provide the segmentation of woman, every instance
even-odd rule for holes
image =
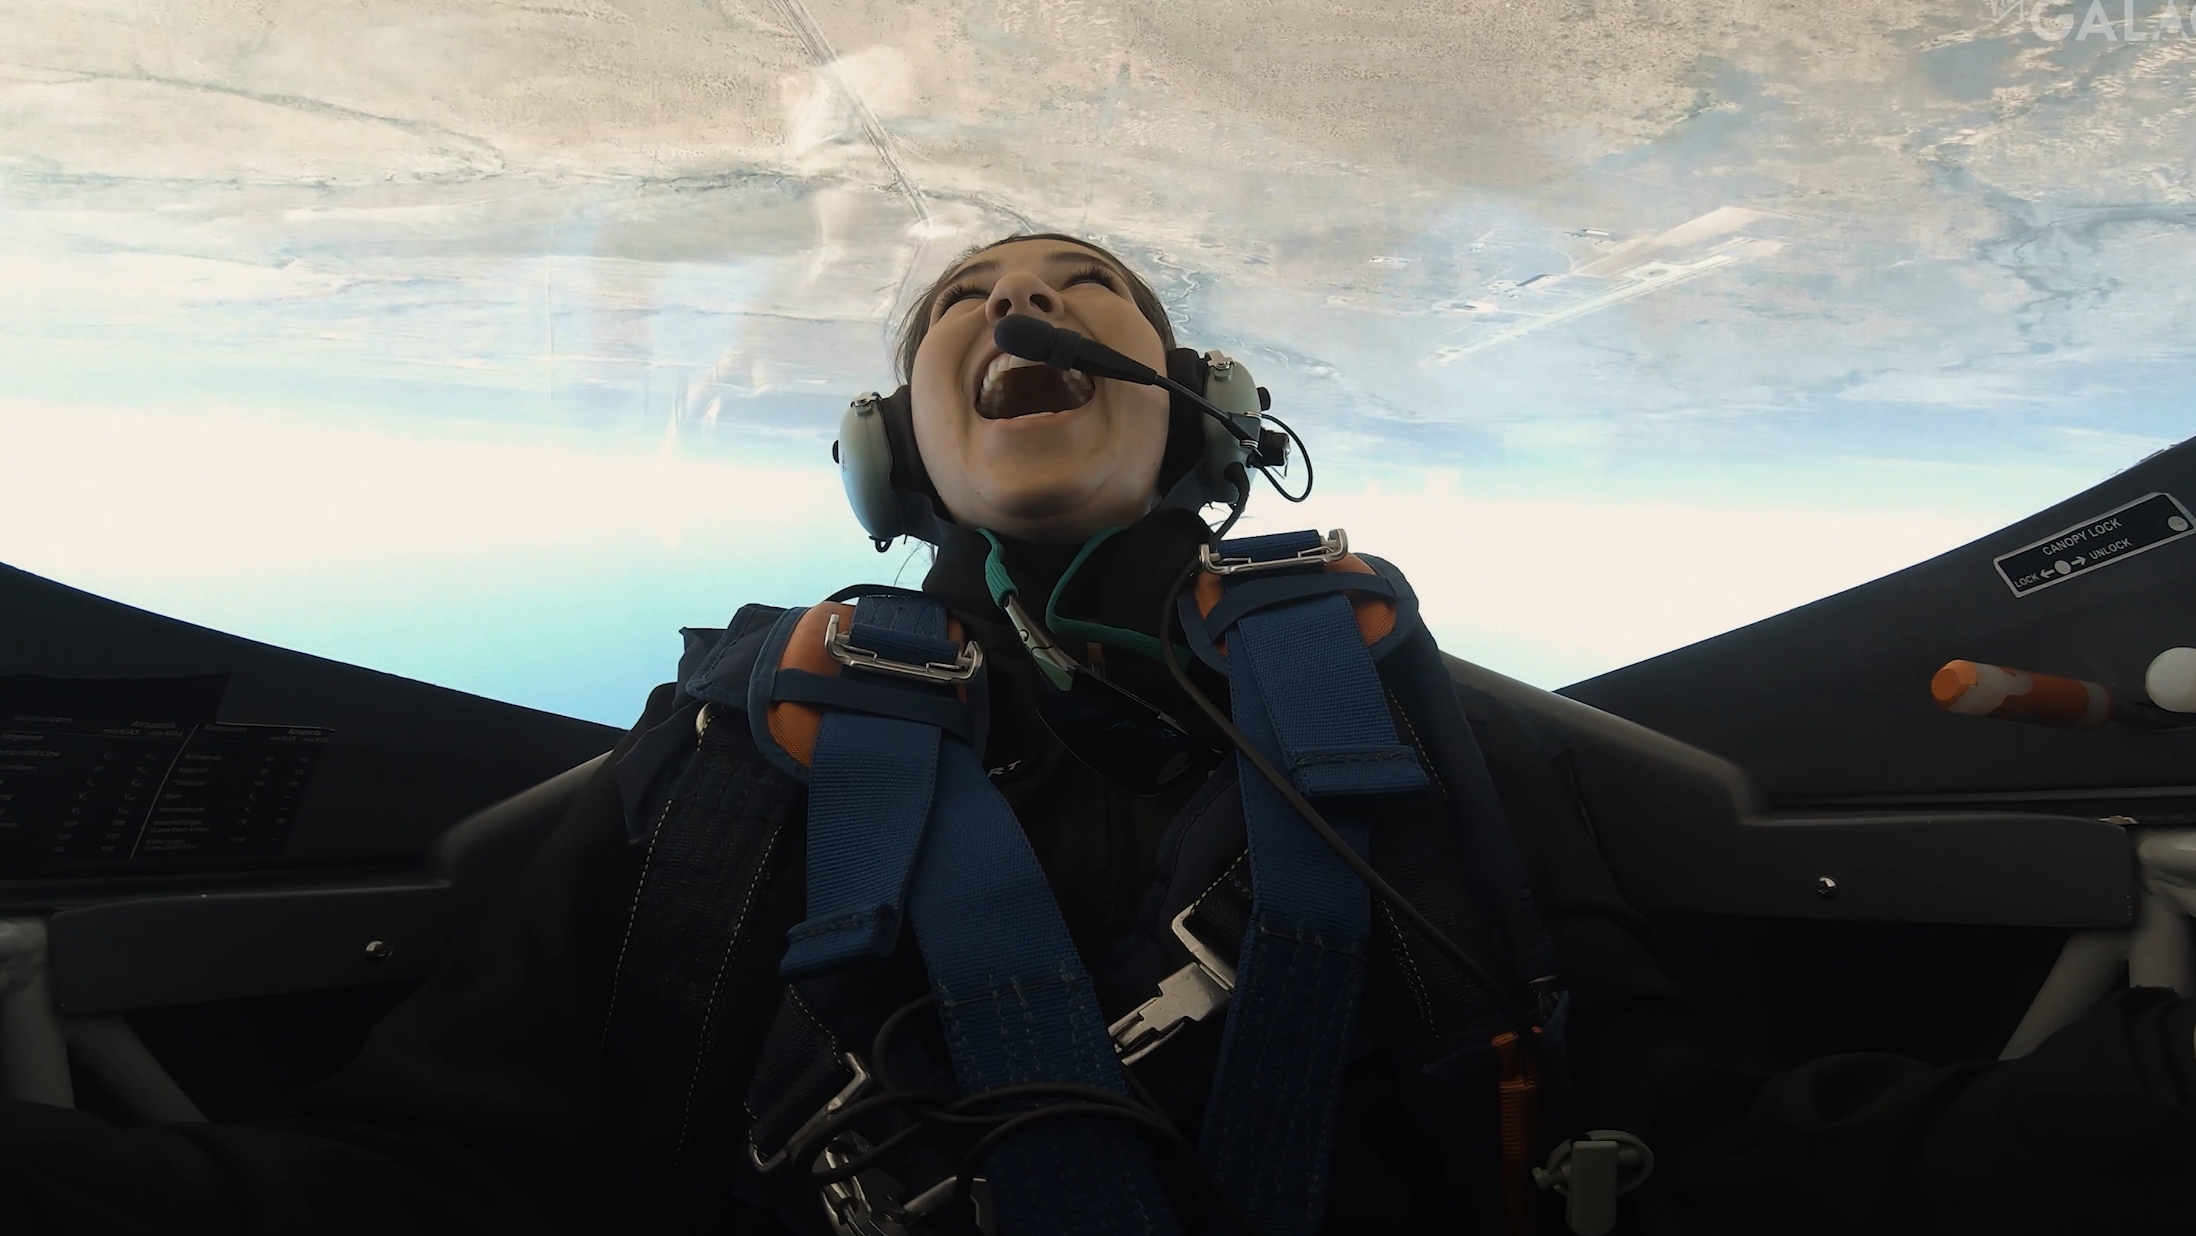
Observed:
[[[601,1231],[701,1226],[747,1232],[828,1230],[816,1188],[770,1158],[792,1148],[824,1167],[860,1149],[799,1140],[813,1092],[861,1097],[836,1074],[789,1078],[783,1061],[837,1060],[838,1021],[900,1017],[894,1084],[909,1089],[949,1055],[914,946],[788,992],[778,965],[810,911],[801,786],[757,760],[749,728],[699,697],[723,664],[761,665],[773,615],[746,610],[724,634],[705,633],[498,909],[298,1117],[246,1126],[115,1130],[84,1114],[15,1103],[0,1111],[0,1226],[11,1232]],[[1171,964],[1171,907],[1244,882],[1231,846],[1190,854],[1230,780],[1229,737],[1191,693],[1225,701],[1230,682],[1199,661],[1178,676],[1150,654],[1186,633],[1159,628],[1162,602],[1209,536],[1189,504],[1205,439],[1197,413],[1156,388],[1002,361],[992,327],[1016,313],[1071,330],[1163,372],[1175,340],[1155,296],[1110,253],[1051,234],[1011,238],[963,256],[912,310],[899,349],[909,422],[890,476],[940,548],[922,593],[944,604],[984,654],[990,718],[981,765],[1019,823],[1073,950],[1109,1019],[1145,1000]],[[2022,1061],[1934,1069],[1892,1056],[1838,1056],[1778,1074],[1690,1011],[1660,967],[1526,723],[1495,700],[1462,692],[1471,732],[1412,740],[1458,802],[1515,830],[1569,995],[1567,1054],[1579,1111],[1565,1118],[1550,1069],[1543,1140],[1612,1127],[1644,1137],[1658,1166],[1626,1203],[1633,1230],[1656,1232],[2168,1230],[2191,1215],[2179,1184],[2196,1155],[2196,1002],[2123,992]],[[1443,1091],[1453,1057],[1410,1057],[1460,1026],[1483,991],[1380,900],[1348,1059],[1292,1229],[1499,1231],[1510,1225],[1490,1125],[1432,1137],[1423,1133],[1479,1091]],[[1406,806],[1373,820],[1393,836],[1436,837],[1426,852],[1372,861],[1444,930],[1506,960],[1532,950],[1538,923],[1523,903],[1494,916],[1461,891],[1470,865]],[[1196,1021],[1128,1072],[1138,1096],[1185,1144],[1197,1140],[1225,1019]],[[1129,1230],[1175,1231],[1225,1221],[1231,1203],[1162,1130],[1138,1126],[1123,1135],[1162,1178]],[[1100,715],[1167,740],[1138,704],[1178,725],[1173,775],[1137,778],[1059,703],[1079,689],[1100,694]],[[1445,676],[1394,669],[1432,646],[1419,637],[1381,669],[1405,724],[1444,724]],[[1077,665],[1057,682],[1034,662],[1002,596],[1012,593],[1032,634],[1058,636]],[[1122,1155],[1119,1141],[1059,1126],[1024,1130],[1027,1143]],[[928,1180],[868,1177],[858,1204],[909,1203]],[[1426,754],[1477,733],[1490,777]],[[835,1037],[822,1055],[787,1047],[804,1028]],[[1198,862],[1223,874],[1179,891]]]

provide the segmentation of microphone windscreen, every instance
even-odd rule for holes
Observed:
[[[1111,378],[1146,385],[1159,383],[1155,370],[1068,329],[1055,327],[1037,318],[1018,314],[1005,316],[993,328],[994,343],[1005,353],[1062,369],[1077,369],[1089,376]]]
[[[993,333],[994,342],[1003,352],[1022,359],[1040,362],[1048,362],[1058,330],[1042,320],[1027,315],[1015,314],[1004,317],[995,325]]]

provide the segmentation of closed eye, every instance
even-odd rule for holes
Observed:
[[[962,300],[986,297],[989,293],[989,288],[973,283],[964,282],[953,285],[940,293],[935,303],[934,316],[941,316],[949,309]],[[1117,294],[1122,293],[1119,281],[1109,272],[1098,266],[1090,266],[1076,269],[1060,285],[1063,289],[1086,283],[1098,284]]]
[[[1097,283],[1118,294],[1120,290],[1118,282],[1110,273],[1096,266],[1092,266],[1079,269],[1071,274],[1063,284],[1063,288],[1086,282]]]
[[[962,283],[951,287],[940,294],[936,304],[936,311],[940,314],[958,302],[971,297],[981,297],[988,294],[988,289],[966,283]]]

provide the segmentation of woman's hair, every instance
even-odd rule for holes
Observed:
[[[917,353],[930,327],[933,302],[948,281],[971,257],[1004,244],[1027,240],[1056,240],[1083,247],[1109,260],[1125,279],[1130,298],[1158,334],[1164,348],[1170,351],[1177,346],[1170,322],[1155,292],[1141,277],[1107,249],[1081,238],[1060,233],[1019,233],[973,248],[954,259],[908,310],[899,331],[895,360],[900,381],[910,381]]]

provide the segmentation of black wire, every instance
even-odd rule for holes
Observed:
[[[1158,632],[1163,658],[1176,683],[1340,859],[1378,897],[1479,986],[1497,1006],[1516,1031],[1523,1050],[1537,1056],[1537,1046],[1531,1019],[1484,967],[1392,888],[1322,817],[1214,703],[1198,689],[1176,659],[1169,632],[1176,624],[1176,607],[1184,587],[1200,566],[1194,560],[1180,573],[1165,596]]]
[[[1213,532],[1216,538],[1225,537],[1247,509],[1249,493],[1249,484],[1246,476],[1243,488],[1243,498],[1233,504],[1229,517]]]
[[[875,1166],[894,1150],[926,1131],[924,1123],[919,1119],[837,1167],[817,1170],[812,1165],[808,1179],[811,1186],[821,1186],[853,1178]],[[819,1148],[818,1153],[829,1146]]]
[[[1242,442],[1242,431],[1229,414],[1208,401],[1200,394],[1160,373],[1154,373],[1156,385],[1188,400],[1196,411],[1216,422],[1233,437]],[[1256,442],[1243,442],[1247,448],[1255,449]]]
[[[850,1104],[821,1121],[814,1128],[786,1147],[787,1163],[805,1163],[814,1176],[814,1160],[826,1151],[836,1136],[873,1112],[899,1107],[944,1108],[953,1102],[951,1096],[928,1092],[891,1092],[874,1095]],[[848,1166],[856,1172],[865,1169],[881,1151],[873,1147]],[[915,1127],[920,1128],[921,1113],[917,1114]],[[829,1183],[820,1179],[815,1183]]]
[[[903,1005],[886,1018],[873,1039],[870,1065],[873,1076],[882,1090],[891,1091],[900,1089],[888,1076],[886,1060],[891,1040],[908,1017],[917,1011],[933,1003],[935,998],[933,992],[925,994]]]
[[[1166,1115],[1156,1097],[1138,1077],[1133,1069],[1124,1065],[1121,1072],[1140,1104],[1154,1116],[1167,1124],[1170,1129],[1175,1127],[1170,1117]]]
[[[1278,496],[1291,503],[1302,503],[1308,496],[1309,488],[1302,492],[1291,494],[1282,488],[1272,469],[1262,467],[1257,470],[1268,482]]]
[[[1067,1082],[1028,1082],[995,1087],[954,1101],[946,1110],[955,1115],[965,1115],[975,1108],[996,1103],[1016,1102],[1031,1098],[1067,1097],[1089,1102],[1111,1103],[1119,1106],[1134,1107],[1138,1104],[1132,1096],[1099,1087]]]
[[[1302,459],[1306,472],[1306,483],[1301,492],[1292,495],[1281,487],[1270,468],[1262,467],[1258,469],[1282,498],[1292,503],[1299,503],[1308,498],[1315,481],[1315,470],[1306,444],[1293,428],[1279,418],[1267,413],[1262,418],[1279,426],[1296,446],[1296,454]]]

